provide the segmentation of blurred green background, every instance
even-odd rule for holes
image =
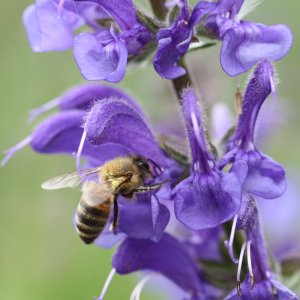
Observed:
[[[112,251],[100,249],[94,246],[87,247],[78,239],[72,224],[72,218],[80,196],[80,192],[72,190],[45,191],[40,188],[41,182],[53,176],[73,170],[75,166],[73,158],[65,156],[44,156],[35,154],[27,147],[19,153],[4,167],[0,169],[1,196],[0,207],[0,299],[12,300],[61,299],[91,299],[99,293],[111,268],[111,259]],[[33,53],[28,44],[22,22],[22,12],[32,1],[25,0],[16,2],[0,1],[0,38],[1,42],[0,53],[1,121],[0,130],[0,149],[3,150],[15,144],[28,135],[38,122],[28,125],[27,120],[29,110],[42,104],[58,95],[66,89],[83,81],[73,60],[71,51],[63,53]],[[283,121],[277,131],[264,147],[266,152],[296,174],[300,169],[299,113],[300,107],[298,87],[300,63],[299,54],[299,36],[300,32],[299,17],[300,5],[299,1],[266,0],[255,12],[248,16],[249,19],[268,24],[285,23],[293,29],[295,39],[293,48],[283,60],[277,63],[280,80],[277,102],[281,102]],[[167,81],[161,79],[150,66],[144,69],[130,70],[125,80],[120,84],[140,102],[147,112],[152,123],[178,122],[175,100]],[[218,60],[219,46],[193,53],[188,58],[197,82],[198,88],[209,107],[215,101],[225,101],[233,112],[233,97],[238,80],[243,83],[245,75],[239,79],[227,77],[222,71]],[[106,299],[127,299],[135,285],[135,276],[116,276],[108,292]],[[142,299],[158,299],[158,296],[143,294]]]

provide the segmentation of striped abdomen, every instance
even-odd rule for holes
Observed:
[[[104,228],[109,218],[110,212],[111,204],[110,200],[105,201],[100,205],[95,207],[90,205],[82,198],[78,206],[76,214],[76,225],[77,231],[81,239],[87,244],[92,243],[100,234]]]

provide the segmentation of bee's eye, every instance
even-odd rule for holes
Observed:
[[[151,170],[150,169],[150,167],[148,163],[144,161],[140,160],[139,159],[136,163],[138,166],[147,171]]]

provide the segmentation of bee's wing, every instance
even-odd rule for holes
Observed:
[[[41,187],[44,189],[48,190],[52,190],[64,188],[73,188],[79,185],[86,179],[91,175],[94,175],[100,171],[99,167],[95,168],[92,168],[84,170],[78,171],[72,173],[68,173],[63,175],[52,178],[44,182]]]

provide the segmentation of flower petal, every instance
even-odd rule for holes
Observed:
[[[245,190],[254,195],[267,199],[271,199],[276,198],[280,196],[285,192],[287,184],[285,176],[285,172],[281,165],[276,162],[269,157],[265,155],[261,155],[261,159],[251,159],[252,154],[248,153],[249,157],[248,164],[249,169],[246,181],[244,186]]]
[[[262,60],[255,69],[247,86],[243,97],[242,112],[240,116],[238,121],[238,125],[235,133],[231,140],[238,144],[242,147],[246,148],[250,148],[248,144],[254,141],[254,133],[257,117],[259,113],[261,107],[264,102],[272,91],[272,86],[274,83],[274,72],[272,64],[269,60]]]
[[[201,282],[196,265],[184,248],[177,240],[166,233],[158,243],[147,240],[130,239],[130,237],[124,241],[118,249],[113,258],[113,265],[119,274],[125,274],[140,270],[151,270],[159,272],[174,282],[185,290],[195,292],[199,291],[201,288]]]
[[[111,82],[118,82],[122,80],[125,74],[127,62],[127,50],[125,44],[111,31],[102,30],[96,34],[88,33],[82,33],[76,36],[74,40],[74,47],[73,52],[77,64],[83,77],[88,80],[105,80]]]
[[[63,9],[62,13],[59,16],[57,10],[58,9],[56,1],[46,0],[38,0],[35,5],[30,5],[24,12],[23,17],[23,21],[32,50],[36,52],[53,51],[63,51],[69,49],[73,43],[73,32],[84,24],[83,19],[71,9]]]
[[[84,116],[84,112],[77,110],[69,110],[57,114],[47,119],[38,126],[31,135],[31,145],[34,151],[46,154],[60,154],[58,153],[72,154],[77,151],[83,132],[82,124]],[[82,152],[82,156],[89,159],[91,165],[96,166],[102,165],[106,161],[115,157],[127,155],[129,154],[129,150],[120,145],[112,144],[101,145],[100,147],[96,147],[88,143],[85,143]]]
[[[189,22],[190,25],[193,26],[197,25],[204,16],[210,12],[216,7],[216,3],[214,2],[203,1],[199,1],[195,6],[192,12]]]
[[[171,26],[170,28],[166,28],[160,29],[157,35],[158,44],[158,48],[154,58],[153,63],[154,67],[158,74],[162,76],[163,78],[172,79],[179,77],[186,73],[185,69],[178,65],[179,60],[188,50],[192,37],[192,27],[189,26],[188,22],[190,16],[187,1],[184,1],[181,8],[177,18]]]
[[[79,109],[85,111],[91,108],[94,103],[101,99],[114,97],[120,99],[124,100],[141,114],[142,114],[141,108],[137,102],[123,91],[117,88],[109,86],[98,84],[90,83],[86,83],[72,88],[68,90],[59,97],[59,106],[61,110]]]
[[[237,177],[233,174],[224,174],[222,175],[214,173],[208,175],[201,173],[203,174],[195,174],[194,178],[190,177],[179,183],[173,190],[173,195],[175,202],[175,213],[178,220],[188,227],[194,230],[200,230],[215,227],[231,219],[238,211],[240,207],[241,195],[241,186]]]
[[[158,41],[158,48],[153,61],[154,68],[161,77],[169,79],[173,79],[181,76],[185,74],[186,72],[184,68],[178,65],[178,61],[188,50],[191,41],[192,35],[192,30],[186,26],[181,28],[167,29],[161,29],[157,35]]]
[[[290,29],[286,26],[281,24],[272,26],[266,26],[262,24],[258,24],[247,22],[241,22],[230,27],[230,29],[225,31],[225,34],[220,38],[224,41],[221,49],[220,58],[222,67],[229,76],[235,76],[244,72],[245,72],[262,59],[267,59],[278,60],[287,54],[292,45],[293,37]],[[226,27],[226,24],[222,25]],[[228,22],[233,22],[229,20]]]
[[[122,30],[124,30],[132,28],[137,22],[136,13],[135,8],[132,1],[130,0],[115,1],[107,0],[74,0],[77,2],[92,2],[96,3],[106,10],[115,20],[118,24]]]
[[[62,94],[56,98],[30,111],[30,115],[29,120],[31,122],[39,116],[44,113],[58,106],[62,110],[70,110],[77,109],[81,110],[86,111],[90,109],[94,103],[102,99],[109,98],[113,97],[121,99],[125,101],[130,105],[138,112],[143,116],[143,112],[141,108],[135,100],[121,90],[113,87],[99,84],[90,83],[86,83],[81,85],[76,86],[66,91]]]
[[[160,240],[169,221],[170,214],[167,208],[156,200],[154,196],[151,197],[151,194],[147,193],[146,195],[137,195],[138,200],[131,204],[128,200],[120,201],[119,204],[120,209],[119,220],[119,227],[120,231],[126,233],[129,237],[133,238],[142,239],[151,239],[156,242]]]
[[[142,117],[130,106],[124,101],[117,99],[104,99],[94,105],[94,106],[87,116],[86,121],[84,126],[87,133],[87,140],[94,145],[98,145],[108,143],[114,143],[119,144],[129,149],[133,153],[141,155],[147,158],[150,158],[162,167],[166,165],[166,160],[155,139],[152,133]]]

